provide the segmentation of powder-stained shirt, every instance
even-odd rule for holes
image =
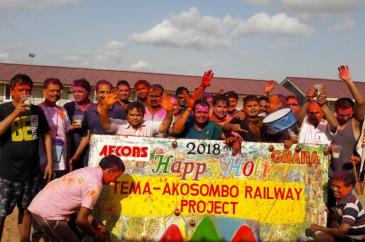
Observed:
[[[67,174],[60,178],[54,180],[47,184],[45,188],[39,192],[33,200],[28,208],[29,211],[42,217],[49,220],[69,220],[69,215],[70,215],[80,210],[80,207],[84,207],[89,209],[93,209],[101,192],[102,188],[103,176],[102,169],[99,167],[88,167],[76,170]]]

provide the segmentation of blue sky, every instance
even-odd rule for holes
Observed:
[[[0,62],[26,63],[51,65],[83,67],[199,75],[211,67],[217,76],[262,79],[274,79],[280,82],[287,76],[337,78],[337,65],[342,64],[350,64],[354,80],[365,81],[365,70],[363,62],[365,51],[365,28],[365,1],[361,0],[232,0],[168,1],[156,0],[152,1],[92,0],[0,0]],[[34,58],[29,57],[29,52],[36,53]]]

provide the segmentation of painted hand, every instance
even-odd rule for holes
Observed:
[[[214,74],[212,71],[213,70],[209,70],[205,72],[201,80],[201,85],[205,86],[206,87],[210,86],[212,78],[213,78]]]
[[[267,95],[269,95],[273,90],[276,84],[277,83],[273,80],[268,80],[270,81],[266,81],[264,87],[264,93]]]
[[[112,92],[106,95],[102,102],[103,105],[110,106],[117,102],[118,100],[117,94],[117,90],[113,89],[115,90],[112,90]]]
[[[174,108],[169,96],[165,94],[164,94],[162,98],[161,105],[167,112],[172,112]]]
[[[183,95],[184,99],[186,103],[189,107],[193,108],[195,103],[195,99],[194,97],[190,97],[190,95],[185,91],[184,90]]]
[[[349,65],[342,65],[338,67],[338,73],[339,79],[340,79],[346,82],[350,82],[352,79],[350,70],[348,66]]]

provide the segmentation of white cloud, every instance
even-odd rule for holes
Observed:
[[[3,10],[43,10],[52,7],[60,6],[65,5],[78,3],[83,1],[85,0],[0,0],[0,9]]]
[[[342,32],[352,29],[354,26],[355,25],[353,19],[349,18],[346,18],[342,23],[335,25],[331,27],[330,31],[335,32]]]
[[[274,2],[274,0],[242,0],[243,2],[247,2],[251,4],[264,5],[268,5]]]
[[[335,14],[343,13],[352,11],[358,8],[365,1],[357,0],[282,0],[283,5],[292,10],[297,12],[302,19],[310,20],[322,17],[326,17]]]
[[[142,60],[139,61],[131,66],[130,68],[133,70],[140,71],[147,71],[152,69],[152,65],[151,65],[148,63]]]
[[[133,33],[130,37],[131,40],[137,43],[146,44],[150,44],[159,46],[178,47],[198,49],[206,49],[224,46],[228,45],[231,42],[225,37],[230,28],[236,24],[236,20],[229,16],[227,16],[221,19],[210,16],[201,16],[197,8],[193,7],[188,10],[164,20],[145,32],[141,33]]]
[[[0,49],[0,61],[5,61],[9,60],[9,52],[6,51],[2,49]]]
[[[96,61],[102,64],[108,63],[115,64],[119,64],[123,61],[122,55],[122,51],[125,46],[125,44],[119,41],[113,40],[106,43],[101,50],[99,50],[94,59]]]
[[[296,18],[287,16],[285,13],[280,13],[274,16],[270,16],[266,13],[258,13],[246,20],[241,20],[237,28],[233,32],[233,36],[238,37],[250,34],[265,33],[265,34],[294,35],[307,35],[312,32],[312,28],[308,25],[301,22]]]
[[[119,50],[125,47],[125,44],[119,41],[113,40],[111,41],[110,41],[104,45],[104,48],[108,50]]]
[[[312,27],[301,22],[296,18],[290,17],[283,13],[278,14],[274,16],[270,16],[266,13],[258,13],[246,20],[234,18],[228,15],[222,18],[210,16],[201,16],[197,8],[193,7],[186,11],[184,11],[179,14],[164,20],[145,32],[139,33],[133,33],[129,38],[136,43],[177,48],[206,49],[211,49],[228,46],[233,41],[233,37],[242,37],[249,34],[258,34],[262,33],[280,35],[306,35],[312,32]]]

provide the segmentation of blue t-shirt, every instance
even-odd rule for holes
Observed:
[[[106,130],[101,125],[99,116],[100,116],[99,112],[97,110],[97,104],[93,104],[86,112],[84,118],[82,126],[84,129],[89,130],[91,134],[108,134]],[[118,105],[113,105],[109,110],[109,118],[113,119],[117,119],[126,120],[126,113],[125,109]]]

